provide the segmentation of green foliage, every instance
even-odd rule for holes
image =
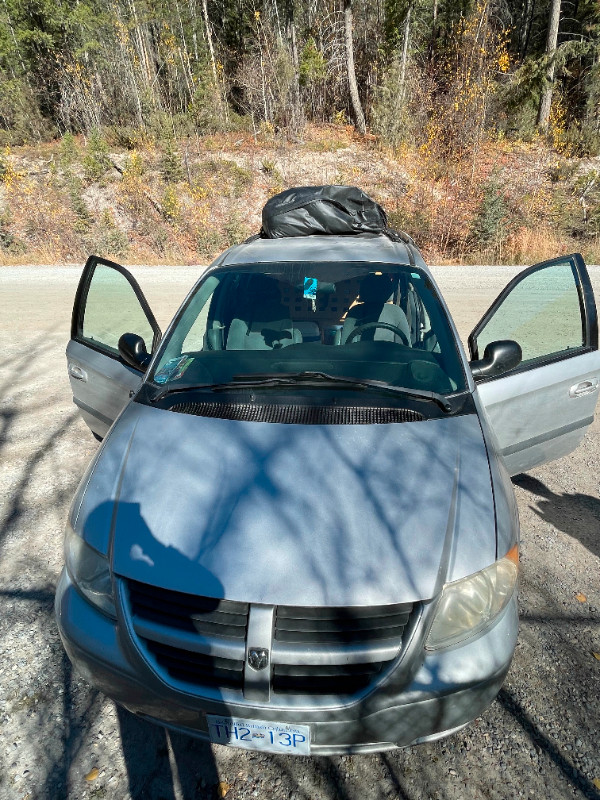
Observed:
[[[9,211],[6,210],[0,214],[0,252],[7,253],[13,255],[20,255],[26,251],[26,245],[16,237],[10,229],[10,223],[11,219]]]
[[[308,86],[323,80],[327,77],[327,62],[322,52],[318,49],[314,38],[310,35],[302,51],[299,66],[299,76],[301,86]]]
[[[148,135],[141,129],[125,125],[115,125],[105,128],[105,138],[108,144],[112,146],[129,150],[136,150],[148,144]]]
[[[71,202],[71,206],[77,218],[76,226],[76,230],[80,231],[85,230],[91,225],[92,218],[86,203],[82,194],[82,185],[79,178],[72,176],[69,180],[69,194]]]
[[[112,166],[108,154],[108,147],[102,135],[99,130],[95,129],[90,134],[82,164],[86,178],[90,183],[98,181],[103,177]]]
[[[160,162],[160,169],[161,175],[167,183],[176,183],[184,179],[184,171],[180,152],[177,148],[174,138],[169,136],[164,140],[163,153]]]
[[[233,211],[224,226],[227,241],[227,245],[230,246],[241,243],[248,238],[250,232],[248,228],[244,223],[239,213]]]
[[[128,247],[127,235],[117,226],[112,213],[109,209],[105,209],[102,213],[97,228],[97,232],[94,243],[94,250],[104,256],[122,257],[126,254]]]
[[[0,146],[13,145],[23,145],[44,139],[48,139],[55,135],[55,128],[50,120],[45,119],[36,97],[23,77],[10,77],[0,69]],[[0,67],[3,60],[0,56]]]
[[[198,169],[203,184],[211,183],[218,191],[220,195],[228,197],[237,196],[247,187],[251,185],[253,181],[253,175],[252,171],[245,167],[239,165],[234,161],[227,159],[209,159],[199,164]]]
[[[375,132],[381,137],[384,142],[393,146],[397,146],[412,137],[414,116],[411,115],[407,100],[409,94],[406,84],[402,85],[400,63],[396,58],[386,71],[382,82],[377,90],[372,115],[372,125]]]
[[[200,256],[208,258],[212,258],[223,246],[222,236],[215,230],[214,226],[208,225],[199,229],[197,236],[197,248]]]
[[[508,204],[497,179],[493,178],[484,187],[483,196],[472,224],[469,238],[472,247],[482,250],[491,250],[495,256],[500,251],[507,235],[507,223],[509,212]]]
[[[75,138],[71,132],[66,132],[61,139],[59,151],[59,162],[63,168],[68,168],[79,159],[79,154]]]
[[[589,121],[581,125],[578,121],[574,121],[565,132],[563,136],[563,147],[565,152],[574,157],[585,158],[594,157],[600,155],[600,131],[597,126],[596,122]]]

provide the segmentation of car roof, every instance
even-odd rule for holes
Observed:
[[[270,239],[256,238],[231,248],[224,253],[214,262],[213,266],[228,266],[242,264],[294,261],[343,262],[373,262],[411,265],[408,244],[394,241],[385,235],[360,234],[351,236],[319,235]],[[428,271],[422,256],[416,247],[412,247],[413,264]]]

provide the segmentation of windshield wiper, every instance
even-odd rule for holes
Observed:
[[[259,376],[259,380],[245,379],[255,377],[253,376],[234,376],[232,381],[219,383],[191,384],[173,387],[166,385],[150,401],[155,404],[169,394],[182,393],[189,391],[200,390],[204,389],[214,391],[220,391],[250,387],[261,386],[296,385],[296,379],[275,375],[267,377]],[[238,379],[243,377],[243,381]]]
[[[219,386],[217,390],[232,388],[237,386],[284,385],[303,383],[309,384],[313,380],[319,383],[332,383],[338,385],[345,385],[351,388],[373,389],[395,395],[403,395],[434,402],[447,413],[451,412],[453,408],[448,398],[439,393],[426,390],[420,390],[392,385],[383,381],[333,375],[320,371],[304,371],[296,373],[262,373],[246,375],[234,375],[231,383]]]
[[[452,404],[445,396],[436,392],[396,386],[381,381],[333,375],[319,371],[305,371],[296,373],[262,373],[234,375],[231,381],[221,383],[188,385],[172,387],[166,386],[151,400],[154,404],[169,394],[205,389],[217,392],[247,388],[277,386],[291,386],[301,384],[309,385],[313,383],[319,385],[327,384],[344,385],[353,389],[373,389],[387,394],[408,396],[421,400],[428,400],[436,403],[444,412],[448,413],[452,411]]]

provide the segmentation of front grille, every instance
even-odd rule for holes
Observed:
[[[272,703],[279,698],[284,705],[286,696],[315,696],[334,695],[339,698],[350,697],[366,690],[396,659],[402,651],[407,626],[418,609],[411,604],[365,607],[305,607],[283,606],[270,607],[273,613],[273,634],[271,654],[271,679]],[[236,690],[241,697],[243,690],[248,626],[253,607],[246,603],[215,599],[155,587],[135,581],[128,581],[129,614],[138,640],[149,662],[166,672],[175,684],[184,683],[187,689],[201,694],[205,691]]]
[[[276,694],[335,695],[352,695],[367,688],[381,671],[384,665],[381,661],[377,663],[353,665],[314,665],[304,666],[274,665],[272,682],[273,690]]]
[[[154,641],[146,640],[147,649],[154,657],[159,665],[166,669],[171,678],[189,683],[193,685],[217,688],[222,687],[233,689],[242,689],[244,661],[204,655],[191,651],[173,647]]]
[[[337,695],[351,695],[366,689],[400,651],[404,632],[413,610],[412,604],[359,608],[316,608],[279,606],[276,610],[275,631],[274,635],[275,641],[309,650],[336,649],[339,654],[339,664],[274,664],[272,686],[274,692],[282,694]],[[345,663],[344,647],[349,651],[355,645],[366,645],[363,651],[364,659],[354,663]],[[371,649],[383,644],[392,645],[385,660],[372,660]]]
[[[278,606],[276,614],[275,639],[284,642],[294,642],[317,645],[350,643],[358,640],[371,642],[397,638],[401,638],[412,611],[412,603],[400,606],[396,605],[360,608],[319,608]]]
[[[200,416],[245,421],[310,425],[362,425],[400,423],[422,421],[425,417],[418,412],[403,408],[376,407],[284,405],[245,403],[189,402],[175,404],[170,407],[170,411]]]
[[[140,640],[149,654],[161,668],[166,669],[171,678],[188,683],[198,688],[218,688],[223,687],[241,690],[243,679],[243,659],[249,607],[246,603],[221,600],[163,589],[135,581],[129,581],[129,599],[134,625],[138,630]],[[214,655],[213,651],[232,642],[238,644],[241,658],[231,658]],[[208,648],[210,654],[199,651],[208,639],[211,643]],[[164,641],[165,633],[176,645]]]
[[[209,636],[213,635],[241,639],[245,638],[248,614],[248,604],[244,603],[215,599],[179,592],[162,589],[134,581],[129,581],[130,604],[133,614],[142,619],[182,630]]]

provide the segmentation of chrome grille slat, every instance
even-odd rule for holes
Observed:
[[[245,641],[238,639],[227,639],[223,637],[210,637],[177,629],[142,619],[134,615],[133,624],[136,634],[146,640],[158,642],[187,651],[191,651],[211,656],[219,656],[236,659],[245,659]]]
[[[273,663],[286,664],[319,665],[323,664],[338,665],[368,663],[390,661],[398,655],[400,644],[398,638],[389,640],[382,640],[373,644],[363,642],[333,645],[307,646],[300,643],[286,643],[279,641],[273,643],[272,656]]]

